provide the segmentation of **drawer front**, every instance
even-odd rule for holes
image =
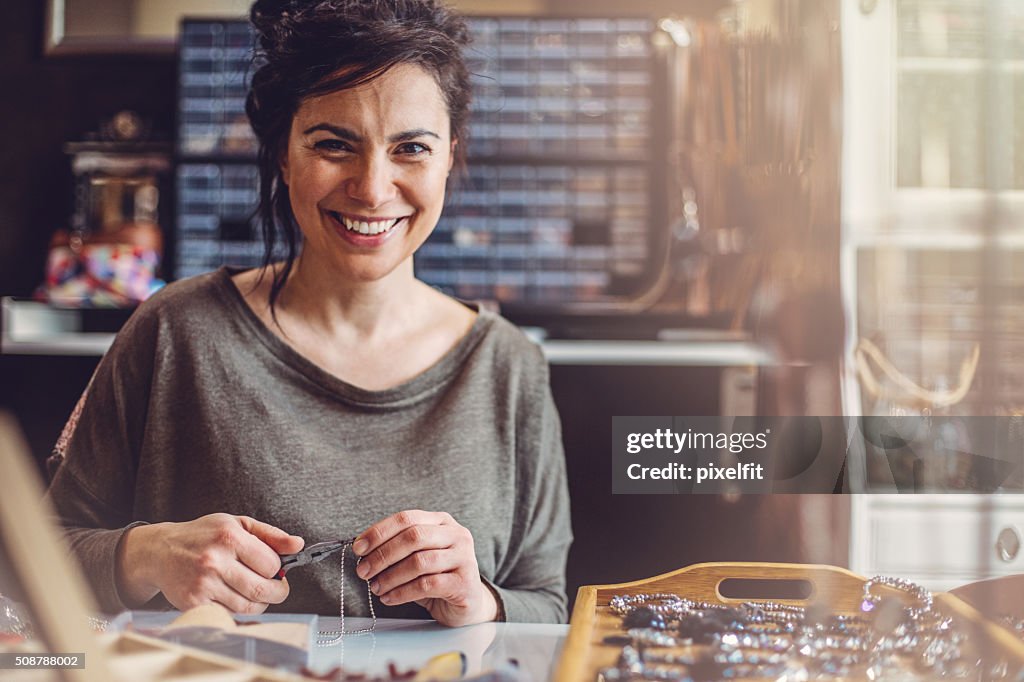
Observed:
[[[869,515],[869,564],[874,571],[881,574],[915,576],[920,579],[971,581],[991,577],[1024,572],[1024,507],[999,508],[967,507],[944,509],[927,504],[918,509],[902,505],[896,508],[883,506],[873,508]]]

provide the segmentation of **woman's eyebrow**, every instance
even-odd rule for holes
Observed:
[[[439,135],[427,129],[413,129],[392,135],[387,140],[392,143],[407,141],[425,136],[433,137],[439,140],[441,139]]]
[[[307,135],[317,131],[324,131],[329,132],[340,138],[350,142],[359,143],[363,141],[359,135],[352,131],[346,128],[337,126],[327,123],[319,123],[304,130],[302,134]],[[391,143],[407,141],[426,136],[432,137],[441,140],[440,136],[432,131],[425,129],[414,129],[394,134],[387,139]]]
[[[327,131],[342,139],[357,143],[362,141],[361,137],[352,131],[346,128],[340,127],[327,123],[320,123],[303,130],[304,136],[317,131]]]

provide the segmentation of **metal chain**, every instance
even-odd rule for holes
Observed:
[[[339,599],[339,605],[340,625],[338,630],[318,631],[318,644],[326,646],[335,644],[341,641],[345,635],[358,635],[374,632],[377,621],[373,601],[373,597],[369,580],[365,581],[367,586],[367,594],[369,609],[372,620],[370,627],[346,632],[345,625],[345,593],[346,575],[345,571],[346,563],[346,555],[351,547],[351,543],[347,543],[339,552],[341,557],[341,583]],[[362,560],[361,556],[356,559],[356,568]]]
[[[863,600],[861,604],[861,611],[866,613],[872,611],[881,601],[881,597],[872,593],[874,586],[883,585],[905,593],[914,599],[914,603],[906,607],[908,614],[915,620],[922,620],[932,616],[933,600],[931,593],[918,584],[905,579],[876,575],[865,583],[863,589]]]

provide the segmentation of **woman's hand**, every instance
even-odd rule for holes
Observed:
[[[481,579],[475,555],[473,538],[469,530],[458,524],[448,513],[411,510],[397,513],[375,524],[362,533],[353,544],[353,551],[363,559],[356,570],[358,577],[370,580],[370,587],[384,605],[393,605],[414,602],[424,607],[438,623],[454,627],[495,620],[498,614],[498,604],[494,595]]]
[[[280,569],[280,555],[301,551],[304,541],[279,529],[248,517],[223,514],[211,514],[190,522],[153,524],[135,527],[126,532],[118,546],[117,569],[117,584],[123,600],[130,604],[141,605],[161,592],[174,607],[182,610],[216,601],[235,613],[253,614],[262,613],[269,604],[281,603],[289,594],[288,581],[271,579]]]

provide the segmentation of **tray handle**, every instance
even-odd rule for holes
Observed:
[[[671,592],[690,599],[731,604],[747,601],[768,599],[782,603],[804,605],[818,601],[824,601],[841,610],[850,611],[858,609],[863,597],[865,578],[845,569],[824,565],[773,563],[718,562],[698,564],[647,579],[619,584],[597,586],[596,599],[598,605],[607,605],[610,598],[617,594],[635,594],[657,592]],[[734,579],[749,581],[798,581],[806,583],[809,590],[804,598],[778,598],[772,594],[761,596],[749,594],[739,598],[725,597],[721,591],[722,582]]]

